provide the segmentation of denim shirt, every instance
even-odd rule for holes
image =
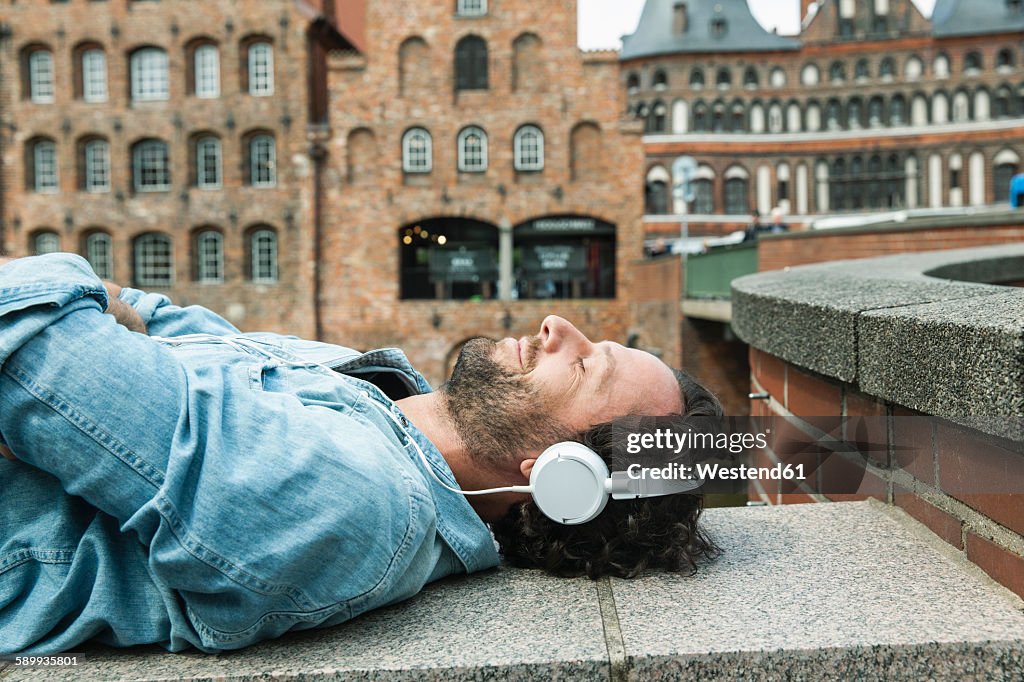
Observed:
[[[138,311],[154,339],[130,332],[105,315],[106,292],[83,258],[66,253],[16,260],[0,269],[0,439],[20,461],[0,461],[0,654],[56,652],[93,638],[118,646],[157,642],[174,651],[193,646],[208,651],[234,649],[290,631],[338,624],[369,610],[412,597],[427,583],[450,574],[483,570],[499,563],[490,532],[463,496],[444,489],[427,471],[410,438],[416,439],[437,475],[449,485],[458,486],[440,451],[403,416],[393,399],[431,390],[399,349],[367,352],[270,333],[243,334],[221,317],[201,307],[177,308],[166,296],[125,288],[119,297]]]

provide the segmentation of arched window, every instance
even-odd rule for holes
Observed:
[[[672,122],[672,132],[676,134],[682,134],[689,131],[689,107],[686,101],[681,99],[676,99],[673,103],[671,116]]]
[[[105,54],[103,50],[97,47],[90,47],[79,52],[80,81],[78,89],[84,101],[94,103],[107,101],[108,96],[107,79],[107,68]]]
[[[868,105],[868,123],[869,127],[882,127],[884,120],[884,100],[879,96],[875,96],[870,99]]]
[[[171,237],[157,233],[147,233],[136,238],[134,242],[134,279],[137,286],[144,287],[154,286],[159,287],[171,286],[173,282],[173,253]]]
[[[166,191],[170,189],[170,172],[169,153],[167,144],[161,140],[147,139],[134,144],[132,156],[133,166],[133,182],[135,190],[140,192],[157,191]]]
[[[664,102],[658,100],[652,104],[650,114],[648,118],[645,132],[652,133],[662,133],[666,132],[667,126],[667,108]]]
[[[779,67],[773,67],[770,73],[769,81],[771,88],[781,88],[785,87],[787,83],[787,79],[785,71]]]
[[[192,55],[192,90],[197,97],[204,98],[215,98],[220,96],[220,81],[219,50],[216,44],[208,42],[195,46]]]
[[[626,85],[628,95],[634,95],[639,91],[640,83],[640,79],[638,73],[632,72],[627,77]]]
[[[743,85],[745,89],[756,89],[759,85],[759,78],[757,70],[753,66],[749,66],[744,70]]]
[[[26,65],[25,71],[26,77],[23,89],[27,98],[36,103],[53,103],[55,95],[55,82],[53,56],[51,51],[45,47],[37,45],[24,49],[23,58]]]
[[[32,249],[33,255],[42,255],[61,251],[59,235],[55,231],[46,230],[35,233],[32,240]]]
[[[737,133],[746,131],[746,112],[744,104],[742,100],[738,100],[733,102],[730,115],[729,128],[731,132]]]
[[[1020,164],[1020,158],[1017,153],[1010,149],[1004,149],[994,156],[993,167],[994,198],[996,202],[1005,202],[1009,200],[1011,179],[1019,172]]]
[[[80,155],[79,160],[81,172],[79,183],[79,187],[88,192],[108,192],[110,188],[110,161],[109,144],[105,139],[91,138],[80,144]]]
[[[432,140],[429,132],[422,128],[410,128],[402,137],[402,166],[405,173],[415,174],[430,173],[432,169]]]
[[[653,89],[657,91],[662,91],[666,89],[668,84],[667,74],[663,69],[659,69],[653,74],[652,83]]]
[[[749,173],[743,168],[739,166],[733,166],[725,172],[725,213],[733,215],[745,215],[749,213]]]
[[[801,132],[803,129],[803,115],[799,103],[792,101],[787,105],[786,116],[786,129],[790,132]]]
[[[922,60],[916,55],[909,58],[905,64],[904,69],[904,75],[907,81],[917,81],[922,77],[924,70],[924,66]]]
[[[927,125],[929,121],[929,105],[925,95],[918,93],[913,96],[911,103],[911,124],[915,126],[920,126]]]
[[[836,83],[844,81],[846,78],[846,71],[845,64],[839,61],[835,61],[830,65],[829,76],[831,82]]]
[[[862,101],[858,96],[849,100],[847,107],[847,127],[850,129],[857,129],[863,127],[863,105]]]
[[[807,86],[814,86],[818,84],[820,80],[820,70],[816,64],[806,64],[801,71],[801,84]]]
[[[1012,91],[1009,86],[1003,85],[997,90],[993,101],[992,114],[994,118],[1005,118],[1013,115],[1013,96]]]
[[[204,283],[221,283],[224,279],[224,259],[223,236],[217,229],[200,229],[195,236],[195,273],[196,281]]]
[[[58,176],[58,164],[56,143],[52,140],[47,138],[37,138],[27,143],[26,166],[26,179],[28,188],[34,191],[49,193],[57,192],[59,187]]]
[[[713,184],[715,176],[713,169],[705,163],[699,166],[694,178],[691,183],[693,190],[693,201],[692,212],[696,214],[712,214],[714,211],[714,199]]]
[[[755,133],[763,133],[766,127],[764,106],[759,102],[754,102],[750,108],[750,132]]]
[[[254,187],[276,187],[277,176],[276,167],[276,148],[274,136],[266,133],[252,134],[248,140],[248,175],[249,183]]]
[[[155,47],[144,47],[133,52],[130,58],[131,86],[131,96],[134,101],[152,101],[167,100],[169,96],[168,55],[163,49]]]
[[[855,75],[854,77],[856,81],[861,82],[865,81],[870,78],[870,66],[868,60],[864,58],[860,58],[855,65]]]
[[[959,123],[967,122],[971,120],[971,112],[969,95],[962,90],[955,93],[952,104],[952,122]]]
[[[892,97],[889,110],[889,126],[901,126],[906,124],[906,101],[903,95],[897,94]]]
[[[988,90],[984,88],[979,88],[974,94],[973,107],[973,120],[978,121],[986,121],[990,119],[991,109],[991,99]]]
[[[483,172],[487,170],[488,164],[488,153],[487,136],[483,129],[475,126],[470,126],[462,129],[458,135],[457,142],[458,170],[462,172]]]
[[[998,71],[1005,73],[1013,70],[1015,63],[1014,53],[1012,50],[1003,48],[997,53],[996,60],[996,67]]]
[[[669,213],[669,174],[663,166],[654,166],[647,173],[645,192],[645,213],[649,215],[664,215]]]
[[[214,135],[202,135],[195,138],[194,145],[194,185],[201,189],[219,189],[222,184],[222,160],[221,141]]]
[[[112,241],[110,235],[104,232],[92,231],[85,237],[85,252],[86,258],[95,273],[99,278],[108,280],[113,279],[112,254]]]
[[[712,107],[712,132],[719,133],[727,132],[727,125],[725,104],[719,100],[714,103]]]
[[[245,44],[246,60],[245,58],[246,70],[245,77],[248,93],[254,96],[268,96],[274,94],[274,61],[273,48],[270,40],[262,39],[248,40]]]
[[[716,17],[711,20],[710,27],[710,34],[712,38],[720,39],[725,37],[728,31],[728,21],[723,17]]]
[[[976,75],[980,73],[983,67],[983,61],[980,52],[974,51],[969,51],[964,57],[964,61],[963,70],[965,75]]]
[[[542,131],[534,125],[523,125],[516,131],[513,142],[514,150],[514,168],[518,171],[539,171],[544,169],[544,139]]]
[[[842,128],[841,115],[842,117],[842,106],[838,99],[832,99],[827,102],[825,116],[827,130],[838,130]]]
[[[716,76],[716,87],[719,89],[727,89],[731,87],[732,83],[732,77],[730,69],[723,67],[718,70]]]
[[[931,122],[937,124],[949,123],[949,110],[950,104],[948,95],[942,92],[937,92],[933,94],[932,103],[932,117]]]
[[[810,132],[819,132],[822,128],[822,114],[820,104],[816,101],[812,100],[807,104],[806,113],[806,129]]]
[[[782,107],[778,102],[774,102],[769,106],[768,113],[768,131],[771,133],[780,133],[785,132],[785,126]]]
[[[480,36],[470,35],[463,38],[455,45],[455,87],[456,91],[484,89],[488,89],[488,51],[486,42]]]
[[[694,132],[707,132],[710,128],[710,115],[707,104],[702,101],[698,101],[694,106],[693,112],[693,128]]]
[[[944,79],[949,77],[950,73],[950,61],[948,55],[941,53],[936,56],[933,62],[933,72],[935,77],[939,79]]]
[[[278,256],[278,243],[276,231],[268,227],[261,227],[251,231],[249,238],[250,277],[253,282],[267,284],[276,283],[279,279]]]
[[[369,185],[374,183],[377,169],[380,160],[375,136],[372,130],[365,128],[357,128],[349,133],[346,146],[347,160],[347,178],[349,183],[355,185]]]
[[[702,89],[705,85],[705,79],[703,70],[695,67],[690,74],[689,84],[692,89]]]
[[[603,137],[601,129],[595,122],[583,121],[574,126],[570,135],[570,168],[572,180],[577,181],[599,179],[602,173],[602,162],[604,158]]]
[[[890,81],[894,78],[896,69],[894,60],[890,57],[884,57],[880,63],[879,70],[879,76],[882,81]]]

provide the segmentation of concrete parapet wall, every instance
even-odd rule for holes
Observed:
[[[809,493],[783,483],[753,483],[750,498],[776,504],[876,499],[902,508],[1016,594],[1024,595],[1024,307],[1024,291],[976,282],[1022,280],[1024,245],[1002,246],[829,263],[745,277],[734,283],[734,327],[750,348],[751,391],[769,396],[751,403],[753,416],[783,416],[810,432],[820,419],[845,418],[847,432],[859,417],[870,417],[872,450],[861,449],[866,466],[858,488],[843,494]],[[769,450],[757,455],[765,465],[780,461],[780,455]],[[974,282],[938,279],[937,274]]]

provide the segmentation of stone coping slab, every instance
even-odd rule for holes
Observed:
[[[87,661],[70,675],[77,680],[246,680],[274,678],[312,680],[455,680],[748,679],[820,679],[823,669],[864,679],[1017,679],[1024,674],[1024,604],[900,510],[873,502],[707,510],[706,525],[725,553],[694,575],[652,575],[634,580],[555,579],[535,571],[504,569],[435,584],[413,599],[331,629],[295,634],[239,652],[215,656],[196,653],[170,654],[148,648],[121,651],[86,646]],[[68,669],[7,669],[0,671],[2,681],[69,679]]]
[[[783,269],[739,278],[733,281],[733,328],[744,342],[780,358],[823,375],[858,385],[863,391],[892,402],[1007,437],[1017,438],[1022,435],[999,425],[1020,427],[1020,419],[994,422],[994,431],[979,423],[978,417],[1024,417],[1024,289],[938,278],[934,273],[991,281],[1024,279],[1024,243],[843,261]],[[930,391],[929,386],[990,386],[989,390]]]

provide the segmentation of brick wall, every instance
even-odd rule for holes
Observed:
[[[796,438],[811,427],[838,434],[840,419],[846,417],[844,438],[866,452],[866,471],[832,455],[823,461],[820,487],[808,494],[784,482],[750,482],[749,498],[771,504],[834,502],[872,498],[901,507],[1009,589],[1024,597],[1024,453],[1019,445],[938,419],[924,419],[924,415],[859,392],[856,387],[814,374],[752,347],[750,351],[751,391],[769,393],[770,399],[751,401],[751,413],[755,416],[785,416],[794,427],[776,437]],[[802,457],[811,461],[824,452],[806,448],[796,457],[769,450],[755,452],[755,464],[766,466],[782,462],[798,463]],[[862,422],[864,429],[857,428],[857,417],[873,417]],[[845,488],[835,481],[854,481]]]
[[[1024,224],[1006,225],[988,225],[916,228],[903,230],[895,229],[816,231],[811,235],[790,234],[769,236],[758,241],[758,271],[778,270],[785,267],[843,259],[865,258],[900,253],[942,250],[1024,241]]]

